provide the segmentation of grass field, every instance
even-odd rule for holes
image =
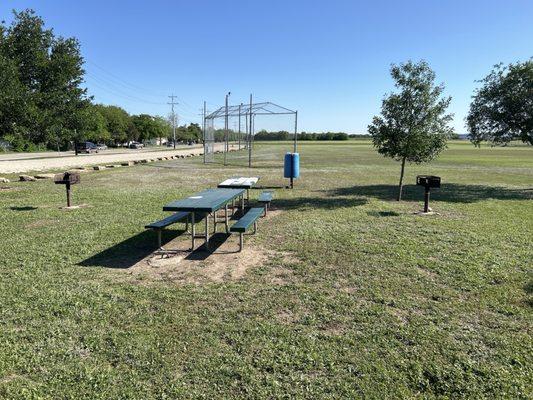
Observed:
[[[200,158],[164,162],[82,175],[82,183],[74,188],[74,201],[88,206],[71,212],[59,209],[64,202],[64,189],[47,181],[5,184],[0,192],[0,398],[172,399],[177,398],[533,398],[533,277],[531,273],[533,226],[533,148],[527,147],[477,149],[468,144],[454,144],[431,164],[407,167],[404,202],[393,202],[400,165],[378,155],[367,142],[352,141],[345,143],[306,143],[301,145],[301,178],[293,191],[278,189],[269,220],[260,222],[258,235],[247,238],[239,263],[220,266],[216,274],[202,264],[228,255],[211,255],[205,261],[199,256],[188,272],[183,270],[188,261],[169,258],[164,265],[138,268],[155,248],[155,234],[143,230],[145,224],[163,216],[162,207],[165,203],[215,185],[225,177],[251,173],[241,166],[202,165]],[[262,186],[282,186],[281,158],[290,144],[258,144],[256,165],[251,174],[260,176]],[[420,216],[413,213],[421,208],[422,190],[412,184],[418,173],[440,174],[443,188],[433,191],[431,205],[438,215]],[[246,154],[231,154],[230,163],[244,163]],[[180,240],[177,229],[165,238]],[[246,264],[248,268],[239,274],[232,272]],[[235,247],[235,237],[226,243]]]

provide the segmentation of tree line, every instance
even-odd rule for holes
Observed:
[[[341,132],[314,133],[302,131],[303,132],[298,133],[298,140],[310,141],[315,140],[348,140],[349,136],[347,133]],[[254,135],[254,140],[257,141],[289,140],[294,140],[294,133],[290,133],[287,131],[273,131],[261,130]]]
[[[29,151],[44,148],[65,149],[71,146],[73,142],[87,140],[118,145],[126,142],[171,137],[171,124],[165,118],[146,114],[130,115],[119,106],[95,104],[83,86],[84,78],[83,60],[78,39],[56,36],[52,29],[45,28],[44,22],[32,9],[19,12],[14,11],[14,20],[8,27],[3,21],[0,25],[0,141],[9,143],[14,150]],[[176,131],[177,140],[199,140],[201,136],[201,128],[196,124],[178,127]]]

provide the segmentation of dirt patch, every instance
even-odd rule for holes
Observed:
[[[267,278],[268,282],[277,285],[286,285],[290,283],[292,279],[293,274],[292,270],[286,268],[280,267],[274,267]],[[291,259],[296,259],[290,255],[283,254],[283,260],[286,256]]]
[[[152,255],[142,260],[126,271],[140,282],[145,281],[167,281],[180,284],[192,284],[199,285],[211,282],[217,283],[240,280],[245,276],[249,269],[264,265],[270,257],[269,252],[246,243],[242,252],[238,252],[238,243],[235,237],[231,237],[214,251],[209,252],[198,249],[193,252],[183,251],[177,251],[173,254],[163,255]],[[179,249],[185,249],[190,246],[190,241],[178,240],[167,244],[166,248]]]
[[[342,336],[346,330],[344,326],[340,323],[336,322],[331,322],[321,327],[321,332],[326,335],[329,336]]]
[[[33,229],[51,225],[60,221],[55,220],[43,219],[39,220],[37,220],[29,224],[25,225],[25,227],[23,228],[29,229]]]
[[[276,313],[275,317],[277,321],[282,322],[280,323],[290,325],[292,324],[297,320],[296,316],[289,310],[284,309]]]
[[[256,235],[245,235],[243,251],[239,252],[239,239],[237,235],[229,235],[219,232],[211,236],[209,250],[206,251],[201,238],[197,239],[194,252],[189,251],[191,244],[189,235],[182,235],[163,245],[167,253],[163,254],[157,252],[150,254],[126,269],[116,270],[117,274],[131,278],[138,284],[149,283],[156,281],[164,281],[177,284],[187,284],[200,285],[208,283],[220,283],[237,281],[244,278],[250,270],[256,267],[266,267],[265,274],[259,273],[268,284],[284,285],[292,281],[293,272],[289,265],[300,262],[296,257],[288,253],[263,248],[255,241]],[[282,213],[282,209],[269,212],[266,217],[261,218],[259,233],[262,224]]]

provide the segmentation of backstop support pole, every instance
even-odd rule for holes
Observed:
[[[252,147],[251,143],[252,139],[252,128],[253,124],[252,123],[253,118],[252,107],[253,105],[252,100],[253,102],[252,94],[250,94],[250,98],[249,113],[250,117],[249,118],[249,122],[248,143],[248,160],[249,168],[253,167],[252,166]]]
[[[203,145],[204,149],[203,154],[203,162],[205,165],[206,161],[207,144],[206,142],[206,101],[204,101],[203,108]]]
[[[296,153],[297,151],[297,131],[298,115],[298,111],[296,111],[295,114],[294,135],[294,147],[293,152]]]

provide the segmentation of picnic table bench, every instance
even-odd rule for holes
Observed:
[[[264,215],[266,216],[268,209],[269,206],[273,198],[273,192],[269,191],[263,191],[260,195],[258,199],[258,202],[262,204],[264,208]]]
[[[180,222],[184,220],[186,221],[186,230],[188,230],[189,212],[178,212],[163,219],[149,224],[144,227],[147,229],[155,230],[157,232],[158,244],[158,249],[163,251],[161,240],[161,234],[163,229],[175,223]]]
[[[253,233],[255,234],[257,231],[257,220],[263,215],[264,209],[259,207],[255,207],[257,208],[252,208],[233,225],[232,225],[229,232],[234,232],[239,233],[239,251],[242,251],[243,245],[243,237],[245,232],[248,231],[252,225],[254,229]]]

